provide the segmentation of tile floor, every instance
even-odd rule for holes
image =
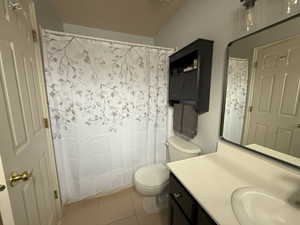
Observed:
[[[168,211],[169,210],[165,209],[158,213],[153,214],[149,214],[144,211],[142,204],[143,197],[136,192],[133,188],[130,188],[112,195],[94,199],[88,200],[84,200],[80,202],[69,205],[65,208],[64,215],[62,221],[62,225],[130,225],[168,225]]]

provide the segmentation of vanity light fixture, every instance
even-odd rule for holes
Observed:
[[[246,9],[249,8],[253,8],[254,7],[257,0],[240,0],[240,1]]]
[[[299,5],[300,0],[284,0],[285,2],[286,8],[286,12],[287,14],[291,14],[294,10],[294,9],[298,7]]]
[[[255,4],[257,0],[240,0],[244,8],[244,22],[246,27],[246,31],[248,32],[252,30],[255,26],[255,11],[254,13]]]

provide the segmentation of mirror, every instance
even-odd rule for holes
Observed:
[[[294,16],[294,17],[281,22],[247,36],[230,43],[228,47],[228,51],[226,77],[224,92],[221,133],[222,138],[228,141],[300,167],[300,107],[299,103],[300,91],[300,16]]]

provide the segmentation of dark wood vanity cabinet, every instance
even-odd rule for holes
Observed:
[[[172,173],[170,177],[169,192],[169,203],[170,207],[169,212],[169,225],[217,225],[202,208],[183,186]]]

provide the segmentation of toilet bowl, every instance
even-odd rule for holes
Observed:
[[[148,196],[154,196],[159,194],[163,192],[168,183],[169,175],[169,171],[167,167],[165,165],[161,164],[155,164],[147,166],[141,168],[136,172],[134,177],[135,185],[136,190],[143,195]]]
[[[153,164],[152,165],[144,166],[137,170],[134,176],[134,182],[136,190],[141,194],[147,196],[157,196],[161,195],[164,191],[168,183],[169,177],[169,171],[165,164]],[[174,161],[181,160],[197,156],[201,153],[201,149],[197,145],[175,136],[168,138],[167,145],[168,146],[167,150],[169,154],[170,161]]]

